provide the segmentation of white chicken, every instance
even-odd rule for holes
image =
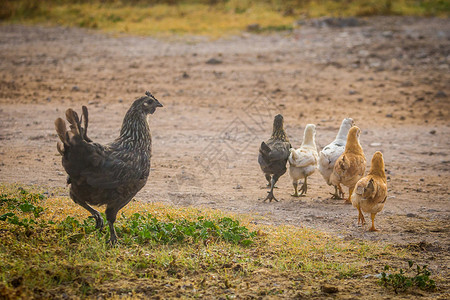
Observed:
[[[307,124],[304,133],[303,141],[301,147],[297,150],[293,148],[290,149],[290,154],[289,159],[290,167],[289,169],[290,175],[293,181],[294,190],[294,194],[291,196],[297,197],[306,195],[307,189],[307,180],[308,176],[312,175],[317,168],[318,160],[318,155],[315,142],[315,136],[316,132],[314,124]],[[300,188],[301,194],[298,194],[298,181],[304,177],[304,181],[302,187]]]
[[[353,119],[349,118],[345,118],[342,122],[338,133],[334,141],[322,149],[319,154],[319,160],[318,167],[319,171],[324,179],[328,185],[332,185],[330,178],[333,171],[334,165],[336,161],[344,152],[348,133],[350,129],[354,124]],[[337,187],[335,186],[335,192],[332,198],[335,199],[340,199]]]

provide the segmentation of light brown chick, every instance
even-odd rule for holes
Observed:
[[[345,193],[341,189],[341,184],[349,188],[349,196],[345,203],[351,203],[351,198],[355,185],[364,175],[366,165],[366,161],[363,150],[359,142],[360,129],[356,126],[353,126],[349,131],[347,138],[347,141],[344,152],[337,160],[334,166],[333,171],[330,177],[330,180],[332,184],[338,187],[342,199]]]
[[[385,172],[385,167],[382,152],[377,151],[372,158],[371,167],[369,174],[358,181],[356,185],[351,199],[353,206],[357,208],[359,213],[358,218],[358,223],[365,224],[365,220],[361,210],[371,214],[372,225],[369,231],[377,231],[374,224],[375,215],[383,209],[387,196],[387,182]]]

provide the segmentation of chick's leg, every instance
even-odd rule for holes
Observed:
[[[264,202],[267,200],[269,200],[270,203],[273,199],[274,200],[278,202],[278,200],[274,197],[273,192],[273,191],[275,184],[279,178],[281,176],[277,175],[274,175],[272,178],[271,183],[271,187],[270,191],[269,191],[267,196],[264,200]]]
[[[368,230],[372,232],[378,231],[379,230],[375,228],[374,222],[375,216],[377,214],[371,213],[372,226],[370,226],[372,227]]]
[[[300,190],[301,191],[300,196],[305,196],[307,191],[307,176],[305,176],[305,179]]]
[[[359,207],[359,204],[357,208],[359,213],[358,218],[358,223],[359,225],[361,221],[361,225],[364,225],[365,223],[365,219],[363,214],[362,213],[360,206]]]
[[[351,204],[351,198],[354,188],[354,187],[350,188],[349,189],[349,196],[347,199],[343,199],[346,201],[343,203],[347,204]]]
[[[339,195],[340,199],[344,199],[344,193],[341,186],[340,185],[339,183],[337,186],[337,187],[339,191]]]
[[[291,194],[291,196],[295,197],[299,197],[298,190],[298,184],[297,180],[293,180],[294,194]]]

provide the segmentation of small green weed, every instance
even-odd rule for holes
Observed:
[[[404,292],[410,287],[415,286],[423,290],[433,290],[436,288],[435,281],[430,278],[431,272],[427,268],[427,264],[422,267],[416,265],[415,271],[415,275],[411,277],[407,275],[407,272],[402,269],[397,273],[392,274],[388,274],[385,272],[380,273],[382,276],[380,280],[380,284],[386,287],[392,287],[395,293]],[[409,268],[408,271],[413,271],[414,262],[408,261]],[[386,265],[384,271],[390,270],[390,266]]]
[[[123,236],[124,241],[127,243],[137,242],[139,244],[151,243],[170,244],[186,242],[197,242],[201,240],[206,243],[210,241],[219,240],[223,240],[232,243],[247,246],[254,242],[251,240],[256,234],[256,232],[251,232],[245,227],[240,225],[238,221],[227,217],[221,218],[217,220],[210,220],[206,219],[202,216],[198,217],[196,221],[190,221],[185,219],[173,220],[166,222],[160,221],[150,214],[144,215],[136,213],[128,218],[123,215],[124,221],[121,226],[118,226],[118,234]]]
[[[11,195],[3,194],[0,195],[0,207],[9,212],[0,215],[0,221],[5,221],[11,224],[22,226],[26,228],[32,227],[39,223],[36,221],[45,209],[41,206],[37,204],[46,197],[41,194],[30,193],[23,189],[24,188],[19,188],[19,194],[15,197],[11,197]],[[44,226],[46,222],[39,222],[40,225]],[[25,216],[25,218],[21,218],[21,216]]]

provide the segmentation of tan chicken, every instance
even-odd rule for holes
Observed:
[[[378,151],[372,156],[371,167],[368,175],[362,178],[357,182],[351,199],[353,206],[357,208],[359,213],[358,218],[358,224],[365,225],[365,220],[362,211],[371,214],[372,225],[369,231],[378,231],[375,227],[374,223],[375,215],[383,209],[387,196],[387,182],[385,172],[385,166],[382,153]]]
[[[351,197],[355,185],[364,175],[366,165],[366,161],[363,150],[359,142],[360,129],[356,126],[353,126],[348,133],[347,140],[344,152],[338,159],[335,164],[330,179],[332,184],[338,187],[342,199],[346,200],[346,203],[351,203]],[[349,188],[349,195],[348,199],[344,199],[344,192],[342,191],[341,184]]]

